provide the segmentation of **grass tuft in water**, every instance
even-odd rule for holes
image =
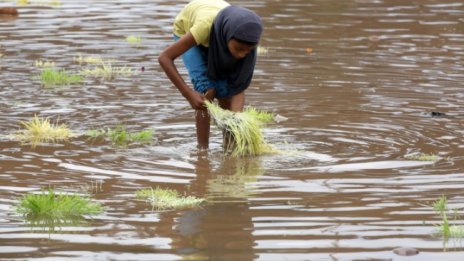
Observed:
[[[162,189],[158,187],[154,189],[153,188],[143,189],[136,191],[136,198],[147,200],[151,204],[153,208],[158,210],[177,209],[182,209],[196,207],[202,204],[206,199],[199,198],[192,196],[181,196],[177,191],[169,189]]]
[[[225,135],[230,135],[230,139],[233,141],[231,148],[226,148],[227,151],[230,151],[232,156],[253,156],[277,152],[270,145],[265,142],[262,132],[262,128],[267,120],[268,114],[249,108],[241,112],[234,112],[220,108],[217,104],[209,102],[205,102],[207,108],[210,115],[217,127],[225,132]]]
[[[59,86],[68,85],[81,82],[83,79],[83,77],[79,75],[71,74],[63,70],[58,70],[51,68],[44,68],[41,73],[40,75],[40,79],[44,87],[48,87]]]
[[[439,232],[445,239],[452,238],[464,238],[464,226],[460,225],[450,224],[448,218],[449,211],[447,198],[444,196],[442,196],[432,204],[433,208],[440,216],[442,220],[440,225],[437,226]],[[454,219],[457,220],[458,218],[457,211],[458,210],[454,209],[450,212],[454,212]]]
[[[132,69],[125,66],[122,67],[112,66],[111,63],[100,63],[102,64],[92,69],[84,69],[80,71],[80,75],[81,74],[87,77],[88,76],[99,77],[104,79],[105,80],[111,80],[119,76],[129,76],[133,75],[133,71]]]
[[[141,44],[142,40],[141,36],[137,36],[131,35],[126,37],[126,41],[131,44],[139,46]]]
[[[27,122],[21,120],[21,124],[25,129],[17,132],[14,136],[17,139],[22,142],[30,142],[32,145],[34,147],[41,143],[48,142],[56,142],[62,140],[66,140],[73,136],[73,134],[70,130],[65,124],[51,123],[49,118],[42,118],[35,115],[33,119]]]
[[[121,147],[127,147],[130,143],[149,144],[153,141],[154,131],[152,130],[145,130],[138,132],[132,132],[127,131],[126,127],[122,125],[118,125],[113,129],[108,128],[106,129],[100,129],[87,131],[86,135],[95,138],[102,137],[110,139],[111,143],[116,146]]]
[[[49,221],[81,217],[85,215],[90,215],[99,214],[103,210],[101,205],[99,203],[91,202],[90,198],[88,197],[75,194],[57,193],[52,189],[48,189],[48,191],[44,191],[40,194],[28,193],[22,197],[16,209],[18,213],[28,218],[35,220],[51,220]]]
[[[436,162],[440,160],[442,158],[435,154],[417,153],[413,153],[411,154],[405,155],[405,159],[409,160],[418,161],[425,161]]]

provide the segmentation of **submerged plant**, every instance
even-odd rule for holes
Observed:
[[[63,85],[67,85],[81,82],[83,79],[83,77],[79,75],[71,74],[63,70],[58,70],[51,68],[46,68],[41,72],[40,77],[42,84],[46,87],[59,86]]]
[[[406,155],[405,154],[405,159],[409,160],[420,161],[428,161],[435,162],[440,160],[441,159],[438,155],[434,154],[418,153],[414,153]]]
[[[132,132],[127,131],[126,127],[122,125],[118,125],[113,129],[109,128],[105,129],[91,130],[86,133],[88,137],[89,136],[93,138],[104,137],[109,138],[113,145],[123,147],[127,147],[131,143],[135,143],[146,144],[151,143],[153,139],[154,131],[152,130],[145,130],[138,132]]]
[[[196,207],[203,203],[206,199],[199,198],[192,196],[181,196],[176,190],[166,189],[162,189],[158,187],[154,189],[153,188],[143,189],[136,191],[136,197],[140,199],[145,199],[151,204],[154,209],[162,210],[169,209],[182,209],[187,208]]]
[[[460,238],[464,237],[464,226],[460,225],[450,224],[448,218],[448,211],[449,213],[447,197],[442,196],[434,202],[432,206],[436,212],[440,215],[441,219],[441,224],[437,226],[440,233],[445,239],[452,238]],[[458,217],[457,210],[453,210],[455,219],[456,221]]]
[[[85,222],[84,215],[93,215],[101,213],[103,209],[99,203],[91,202],[89,197],[75,194],[57,193],[52,189],[48,189],[48,191],[44,191],[40,194],[28,193],[21,198],[16,208],[17,213],[23,215],[31,226],[46,227],[53,231],[54,227],[65,226],[79,225]]]
[[[225,144],[226,150],[230,150],[233,156],[254,156],[263,154],[277,152],[270,145],[265,142],[261,129],[265,122],[264,117],[258,116],[256,115],[264,115],[264,113],[258,113],[250,109],[245,110],[242,112],[234,112],[220,108],[216,103],[206,102],[206,106],[210,115],[217,127],[225,132],[225,139],[231,139],[230,148],[226,148],[230,145]]]
[[[21,120],[21,125],[26,128],[17,132],[14,136],[17,139],[23,142],[30,142],[32,145],[34,147],[40,143],[47,142],[55,142],[61,140],[66,140],[74,135],[70,130],[65,124],[51,123],[49,118],[42,118],[35,115],[33,119],[27,122]]]
[[[89,76],[98,77],[102,78],[106,80],[110,80],[118,76],[129,76],[133,74],[133,70],[132,69],[125,66],[122,67],[112,66],[111,63],[103,63],[102,61],[101,65],[98,66],[92,69],[84,69],[80,71],[81,74],[85,76]]]

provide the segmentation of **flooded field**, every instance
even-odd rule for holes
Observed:
[[[456,0],[401,1],[397,0],[273,0],[229,1],[256,11],[263,19],[265,30],[261,45],[265,51],[260,54],[252,86],[247,91],[247,104],[285,116],[288,120],[266,126],[265,136],[269,143],[287,153],[250,158],[236,158],[223,156],[221,131],[213,127],[209,153],[197,152],[193,113],[188,104],[164,75],[156,60],[157,56],[172,41],[171,25],[176,14],[187,1],[97,0],[29,1],[0,1],[0,7],[17,6],[19,17],[0,16],[0,259],[5,260],[446,260],[464,260],[464,245],[461,238],[445,238],[437,232],[441,219],[430,205],[442,195],[448,198],[449,206],[461,214],[464,207],[464,91],[464,2]],[[106,208],[103,213],[88,218],[81,226],[34,227],[14,211],[19,199],[28,192],[39,192],[50,187],[67,192],[87,193]],[[131,74],[108,79],[87,75],[83,82],[64,87],[44,87],[39,78],[41,70],[36,61],[54,62],[56,68],[75,73],[94,66],[78,62],[79,57],[97,57],[131,69]],[[10,138],[21,127],[20,122],[30,120],[36,115],[67,124],[78,135],[67,141],[33,147]],[[145,202],[134,198],[137,190],[156,186],[176,190],[183,194],[206,198],[209,202],[199,208],[157,211]],[[106,140],[93,140],[84,135],[88,130],[113,127],[122,124],[132,131],[154,130],[153,144],[134,144],[124,148],[116,147]],[[400,247],[415,248],[420,252],[407,258],[392,251]],[[437,160],[410,159],[407,154],[432,154]],[[450,224],[464,225],[464,218],[450,218]],[[128,41],[128,36],[135,36],[137,41]]]

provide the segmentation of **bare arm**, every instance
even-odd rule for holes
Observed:
[[[203,109],[205,97],[202,95],[196,92],[187,85],[179,73],[174,63],[174,60],[196,44],[195,40],[191,33],[187,33],[174,43],[166,48],[160,55],[158,58],[158,62],[165,72],[168,77],[171,81],[176,87],[179,91],[189,102],[193,109]]]

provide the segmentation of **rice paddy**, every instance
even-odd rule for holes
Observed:
[[[222,109],[216,103],[206,102],[206,106],[210,115],[217,127],[225,132],[226,139],[230,138],[230,144],[225,144],[226,148],[225,147],[226,152],[230,152],[234,156],[254,156],[277,152],[270,145],[265,142],[262,130],[263,125],[268,121],[270,116],[266,113],[248,108],[242,112],[234,112]]]
[[[34,147],[41,143],[63,141],[68,139],[74,135],[69,128],[64,124],[52,123],[49,118],[45,118],[35,115],[33,119],[29,121],[24,121],[20,122],[25,129],[19,131],[13,135],[14,138],[24,143],[30,143]]]
[[[139,199],[143,199],[148,201],[152,205],[153,209],[160,210],[164,210],[181,209],[197,207],[204,203],[206,199],[199,198],[192,196],[181,196],[176,190],[168,189],[162,189],[158,187],[153,189],[154,188],[143,189],[136,191],[136,197]]]

